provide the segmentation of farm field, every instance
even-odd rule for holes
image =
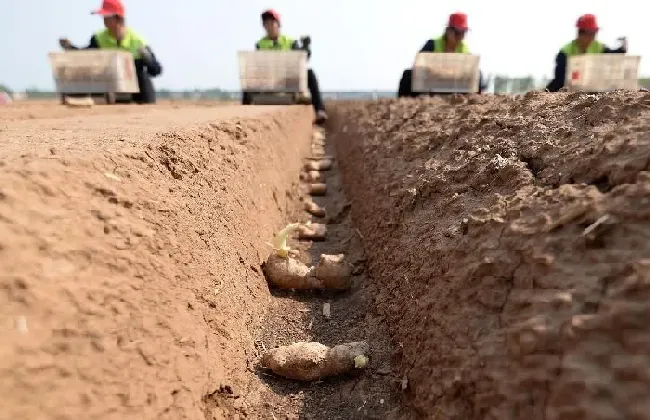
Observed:
[[[603,94],[533,92],[520,96],[477,95],[329,103],[330,120],[324,129],[313,128],[310,106],[247,106],[216,102],[164,102],[150,106],[115,105],[72,109],[49,101],[18,102],[0,109],[0,311],[4,327],[0,354],[0,391],[4,396],[0,419],[32,418],[89,419],[305,418],[310,419],[649,419],[650,316],[650,93],[616,92]],[[309,221],[327,226],[326,241],[288,240],[301,262],[314,265],[322,254],[344,254],[351,271],[350,291],[277,290],[263,275],[273,236],[288,223]],[[329,346],[363,340],[369,347],[367,368],[309,384],[278,377],[260,365],[261,356],[270,349],[300,341],[317,341]],[[328,193],[310,198],[305,167],[318,144],[333,166],[316,174]],[[325,212],[319,217],[304,211],[310,199]]]

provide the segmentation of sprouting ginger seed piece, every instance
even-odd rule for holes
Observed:
[[[359,355],[354,358],[354,367],[357,369],[361,369],[365,368],[369,360],[367,356],[363,355]]]
[[[302,225],[301,223],[293,223],[288,225],[276,234],[273,240],[272,246],[278,256],[284,258],[288,258],[289,254],[292,250],[287,244],[287,239],[290,234],[295,231],[299,229]]]

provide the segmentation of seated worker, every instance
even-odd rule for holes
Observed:
[[[91,37],[89,45],[84,49],[118,49],[127,51],[133,54],[140,92],[132,95],[132,100],[137,103],[144,104],[152,104],[156,102],[156,93],[151,78],[161,74],[162,68],[151,49],[141,37],[125,25],[125,9],[120,0],[104,0],[101,9],[91,13],[103,16],[105,29],[96,33]],[[65,50],[75,50],[79,48],[71,44],[68,39],[63,38],[58,41]]]
[[[592,14],[586,14],[578,18],[576,25],[578,32],[577,38],[563,47],[557,55],[554,79],[547,85],[546,89],[551,92],[557,92],[564,87],[568,57],[585,54],[622,53],[627,53],[627,41],[623,38],[623,45],[617,49],[611,49],[595,39],[599,29],[596,17]]]
[[[261,14],[262,24],[266,31],[267,35],[255,44],[256,50],[306,50],[309,59],[311,55],[310,44],[310,37],[303,37],[300,43],[284,35],[280,34],[280,16],[275,10],[267,10]],[[316,114],[316,123],[320,124],[326,121],[328,117],[325,110],[316,76],[312,69],[308,69],[307,78],[308,89],[310,91],[312,104]],[[249,95],[244,94],[242,100],[243,105],[249,105],[251,102]]]
[[[420,53],[461,53],[470,54],[469,49],[464,41],[464,37],[468,29],[468,22],[467,15],[462,13],[455,13],[450,15],[447,27],[444,34],[439,38],[427,41],[420,51]],[[411,91],[412,81],[412,69],[408,69],[404,71],[399,84],[398,93],[398,97],[415,97],[419,94]],[[482,77],[480,74],[479,89],[480,94],[485,88]]]

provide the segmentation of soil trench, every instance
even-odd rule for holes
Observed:
[[[309,197],[304,184],[300,191],[300,199],[294,201],[294,206],[286,222],[303,222],[324,223],[327,227],[326,241],[290,241],[290,246],[300,251],[298,259],[309,265],[317,263],[321,254],[344,254],[354,267],[353,285],[351,291],[342,292],[322,291],[291,291],[273,290],[268,312],[255,342],[257,351],[260,355],[264,350],[301,341],[316,341],[332,346],[346,342],[366,340],[370,345],[370,367],[358,373],[307,384],[280,378],[261,369],[255,370],[264,380],[266,387],[252,380],[243,393],[246,397],[239,412],[252,418],[303,419],[384,419],[396,414],[398,405],[397,392],[401,378],[396,377],[391,367],[391,349],[383,320],[377,317],[372,307],[373,300],[368,291],[368,279],[365,273],[365,257],[359,231],[352,224],[349,201],[345,198],[338,165],[335,160],[331,170],[321,172],[322,182],[327,184],[327,194],[322,197],[310,197],[315,203],[326,209],[326,218],[313,217],[304,211],[302,199]],[[325,303],[330,303],[331,313],[330,318],[324,317],[323,308]],[[335,157],[335,148],[327,140],[326,153]]]

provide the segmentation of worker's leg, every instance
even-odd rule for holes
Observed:
[[[483,77],[483,76],[482,72],[479,72],[479,88],[478,93],[480,94],[487,90],[487,82]]]
[[[316,112],[323,111],[325,110],[322,100],[321,94],[316,76],[312,69],[308,69],[308,76],[307,80],[308,86],[311,96],[312,104]]]
[[[242,95],[242,105],[251,105],[252,102],[250,93],[246,92],[243,92]]]
[[[416,95],[411,91],[412,81],[412,69],[408,69],[403,72],[402,78],[399,83],[398,94],[398,98],[407,97],[415,97]]]
[[[141,62],[136,61],[136,73],[138,81],[139,88],[139,92],[132,95],[132,99],[134,103],[141,104],[156,104],[156,92],[152,80],[146,72],[146,70]]]

